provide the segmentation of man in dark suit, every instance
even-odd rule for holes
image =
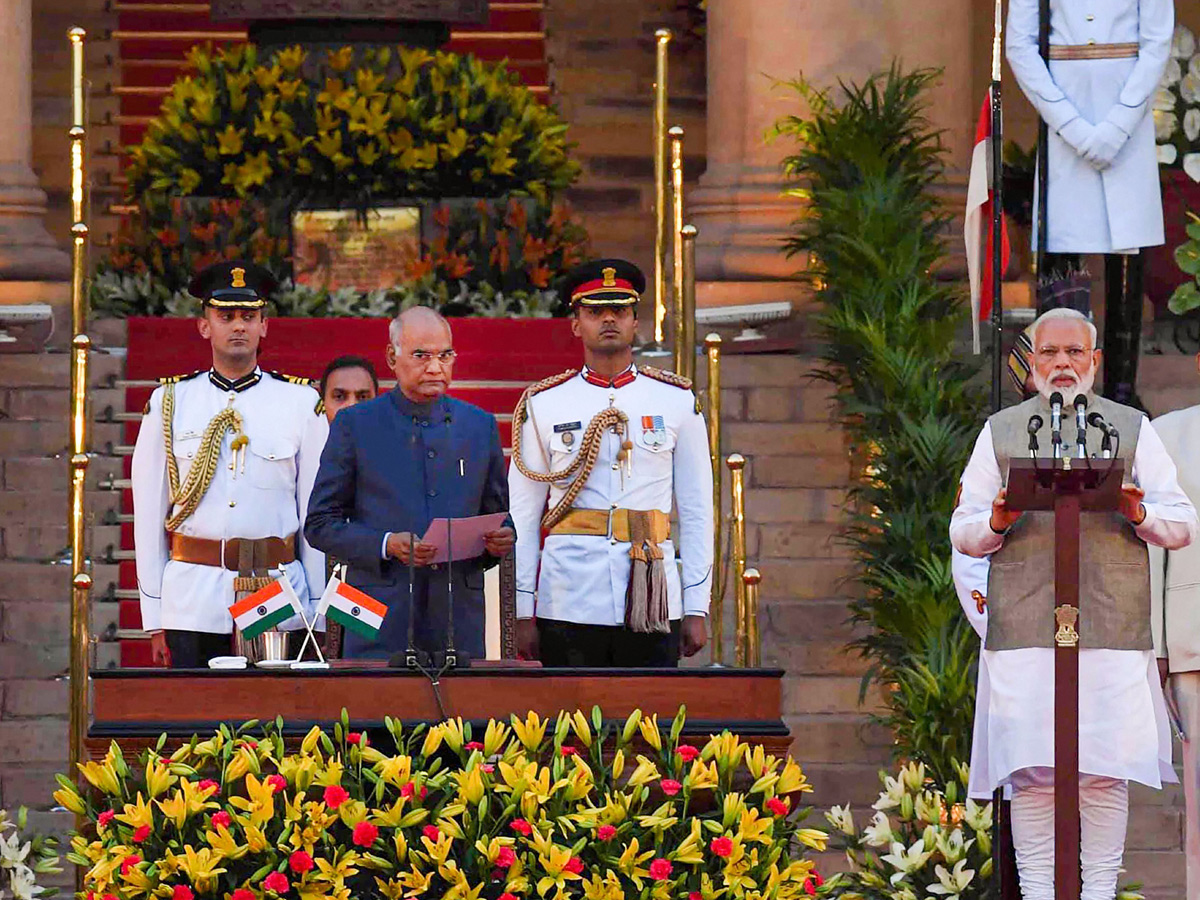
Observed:
[[[348,658],[386,657],[407,647],[411,564],[415,573],[411,595],[415,604],[415,640],[419,649],[440,650],[446,645],[448,586],[446,565],[431,563],[435,547],[419,541],[433,519],[481,515],[508,510],[506,467],[495,417],[473,405],[446,396],[456,356],[448,321],[431,309],[416,306],[391,322],[386,358],[398,381],[394,391],[343,410],[334,420],[311,495],[304,531],[312,545],[348,563],[347,581],[389,607],[379,633],[369,640],[347,633],[343,655]],[[512,550],[516,536],[510,526],[486,534],[486,552],[479,558],[452,563],[455,647],[477,659],[485,656],[483,571]]]

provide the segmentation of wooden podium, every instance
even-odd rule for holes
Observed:
[[[123,669],[93,671],[93,713],[85,744],[89,758],[101,758],[115,739],[129,757],[150,746],[165,732],[172,744],[213,731],[220,722],[237,723],[283,717],[285,738],[298,742],[313,724],[330,725],[347,709],[354,730],[381,728],[386,715],[407,724],[442,721],[443,716],[429,678],[410,670],[367,665],[326,670],[205,670]],[[787,753],[792,738],[781,717],[781,670],[721,668],[671,669],[566,669],[484,666],[450,672],[441,677],[439,689],[445,715],[479,723],[534,711],[543,716],[599,706],[607,719],[625,719],[635,708],[669,722],[682,704],[688,708],[684,734],[702,737],[727,729],[779,756]]]
[[[1054,511],[1055,521],[1054,581],[1055,585],[1055,676],[1055,900],[1078,900],[1081,886],[1080,862],[1078,641],[1080,561],[1080,517],[1082,511],[1115,511],[1119,504],[1124,468],[1121,459],[1014,459],[1010,461],[1005,505],[1016,511]]]

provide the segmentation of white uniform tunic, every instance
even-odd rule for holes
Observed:
[[[1079,651],[1079,766],[1082,773],[1137,781],[1156,788],[1176,779],[1171,763],[1170,730],[1153,651],[1085,649]],[[984,798],[1020,768],[1054,766],[1054,652],[1050,647],[981,652],[969,795]],[[1142,419],[1131,477],[1145,492],[1146,519],[1134,530],[1142,540],[1170,548],[1185,546],[1195,537],[1198,527],[1196,510],[1177,483],[1175,466],[1147,419]],[[988,424],[984,426],[963,476],[961,500],[952,517],[950,536],[955,549],[974,557],[984,557],[1000,549],[1005,538],[990,529],[991,504],[1003,483]],[[981,568],[970,574],[962,567],[955,575],[967,583],[987,574]],[[1046,578],[1053,578],[1053,565],[1048,548]]]
[[[523,461],[529,470],[541,473],[565,469],[579,452],[583,432],[593,417],[611,405],[628,414],[628,432],[633,444],[631,471],[616,459],[623,438],[608,431],[604,436],[596,465],[572,506],[579,509],[671,510],[673,497],[678,515],[678,532],[661,544],[667,580],[670,619],[708,614],[713,552],[712,476],[706,428],[692,392],[634,372],[633,381],[621,387],[600,387],[585,380],[583,373],[531,397],[521,434]],[[522,475],[513,464],[509,470],[510,508],[516,531],[516,601],[518,618],[539,618],[583,624],[622,626],[631,567],[629,542],[618,543],[602,536],[549,535],[543,551],[539,546],[540,524],[544,511],[562,498],[567,485],[535,482]],[[682,584],[676,561],[676,545],[682,556]]]
[[[325,583],[324,554],[311,548],[304,538],[301,526],[328,429],[326,418],[314,412],[319,397],[312,388],[258,372],[258,382],[239,391],[223,390],[205,372],[174,384],[173,448],[181,484],[186,478],[208,422],[230,404],[241,414],[247,438],[244,470],[231,471],[233,432],[225,432],[215,475],[198,508],[176,529],[182,534],[205,539],[255,538],[296,536],[297,559],[282,568],[309,613],[312,598],[319,597]],[[232,633],[233,623],[227,608],[234,602],[233,580],[237,573],[228,569],[171,560],[164,523],[171,512],[162,419],[163,387],[154,391],[139,431],[132,464],[135,551],[143,630],[169,629],[217,633]],[[284,629],[304,627],[296,615],[279,626]]]
[[[1048,246],[1049,252],[1112,253],[1159,245],[1165,240],[1153,120],[1149,105],[1167,64],[1174,25],[1173,0],[1050,0],[1050,45],[1137,43],[1138,57],[1088,60],[1051,60],[1048,67],[1038,53],[1038,0],[1009,0],[1006,56],[1020,86],[1049,127]],[[1110,166],[1098,172],[1057,133],[1079,116],[1094,126],[1107,121],[1129,136]]]

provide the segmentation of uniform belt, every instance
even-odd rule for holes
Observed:
[[[1069,45],[1051,45],[1049,49],[1049,59],[1054,60],[1088,60],[1103,59],[1136,58],[1139,54],[1139,42],[1127,42],[1125,43],[1096,43]]]
[[[646,517],[647,531],[651,542],[657,544],[670,538],[670,520],[668,514],[655,510],[641,511],[616,508],[611,510],[583,509],[572,509],[549,532],[554,535],[577,535],[600,536],[622,542],[630,542],[631,518]]]
[[[243,543],[254,544],[255,564],[266,568],[276,568],[295,560],[295,535],[290,535],[285,538],[271,537],[260,539],[235,538],[223,540],[205,539],[173,532],[169,534],[171,559],[180,562],[224,568],[235,572],[239,571],[239,561]]]

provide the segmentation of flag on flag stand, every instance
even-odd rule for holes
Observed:
[[[991,136],[991,89],[982,104],[976,132],[968,185],[964,232],[972,314],[973,351],[977,354],[981,351],[979,322],[987,320],[991,316],[993,297],[992,257],[994,252],[994,242],[992,222],[995,187],[992,183],[992,152],[1000,152]],[[1001,219],[1001,272],[1007,267],[1011,255],[1006,223]]]
[[[286,576],[281,577],[230,606],[229,610],[241,635],[249,639],[257,636],[297,613],[303,614],[299,599]]]
[[[372,638],[378,631],[387,612],[387,606],[359,590],[347,584],[334,575],[329,581],[318,603],[316,611],[318,615],[324,614],[328,619],[336,622],[365,638]]]

